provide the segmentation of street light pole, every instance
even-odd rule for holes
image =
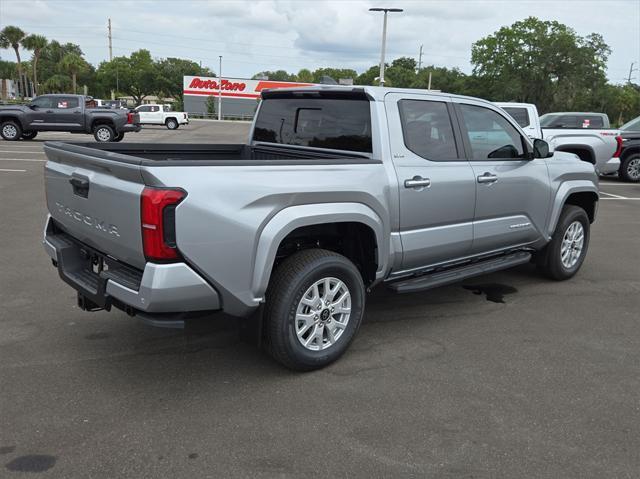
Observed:
[[[403,12],[403,9],[395,8],[370,8],[369,11],[380,12],[378,11],[384,12],[383,24],[382,39],[381,54],[380,65],[379,82],[380,86],[384,86],[385,81],[384,78],[385,63],[386,43],[387,21],[387,14],[390,12]]]
[[[218,92],[218,120],[222,120],[222,109],[221,96],[222,74],[221,76],[222,70],[222,55],[220,55],[219,58],[219,71]]]

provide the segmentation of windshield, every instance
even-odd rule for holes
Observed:
[[[640,133],[640,116],[626,123],[620,127],[620,130],[625,131],[631,132],[632,131],[639,131]]]

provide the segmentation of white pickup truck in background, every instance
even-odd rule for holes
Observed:
[[[523,103],[498,102],[494,103],[515,119],[529,137],[533,139],[537,138],[546,140],[555,151],[561,151],[574,153],[584,161],[592,163],[599,174],[608,174],[618,172],[620,165],[619,157],[622,146],[622,140],[619,130],[607,128],[600,129],[590,128],[542,128],[537,108],[534,104]]]
[[[136,108],[136,110],[139,114],[141,124],[165,125],[169,130],[175,130],[181,125],[189,124],[188,114],[185,112],[178,112],[172,111],[170,106],[159,104],[145,104]]]

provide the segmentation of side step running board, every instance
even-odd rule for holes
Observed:
[[[447,285],[461,281],[468,278],[498,271],[529,262],[531,258],[531,253],[525,252],[517,252],[494,258],[488,259],[465,265],[416,277],[410,279],[400,280],[388,284],[389,288],[398,293],[411,293]]]

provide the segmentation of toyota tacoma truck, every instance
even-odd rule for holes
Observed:
[[[620,156],[622,141],[619,130],[610,129],[606,114],[556,113],[544,115],[539,118],[537,108],[533,103],[496,103],[517,121],[530,138],[537,138],[546,140],[555,151],[562,151],[575,154],[582,160],[593,164],[599,174],[617,173],[621,165]],[[589,115],[584,118],[579,115]]]
[[[44,231],[44,246],[62,280],[78,291],[78,306],[87,311],[116,308],[159,324],[222,312],[241,318],[259,319],[262,343],[276,360],[293,369],[308,370],[324,367],[342,355],[356,335],[364,316],[367,291],[382,284],[399,293],[414,293],[531,262],[554,281],[574,277],[584,262],[599,198],[597,178],[593,165],[565,152],[550,153],[545,140],[531,140],[511,117],[488,101],[427,91],[366,87],[320,86],[264,91],[247,144],[96,144],[46,143],[45,187],[49,214]]]
[[[175,130],[181,125],[188,125],[189,121],[188,114],[184,112],[178,112],[172,111],[171,107],[167,105],[157,104],[147,104],[136,107],[136,110],[140,116],[140,120],[141,124],[164,125],[170,130]]]
[[[60,131],[64,132],[93,134],[97,142],[118,142],[122,140],[126,132],[138,132],[141,128],[138,114],[127,110],[116,110],[88,107],[95,103],[91,97],[80,95],[56,94],[49,94],[36,97],[27,105],[0,106],[0,134],[4,140],[11,141],[22,140],[31,140],[41,131]]]

